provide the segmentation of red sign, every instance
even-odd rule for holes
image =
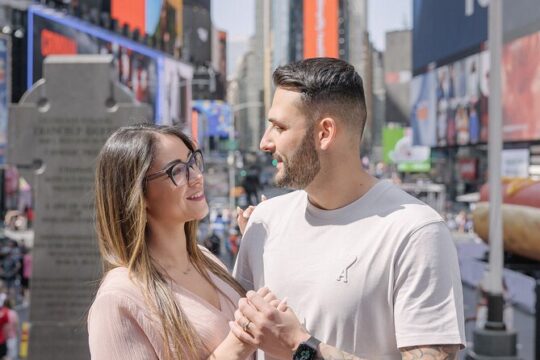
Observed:
[[[469,180],[473,181],[476,180],[477,174],[477,160],[475,159],[460,159],[458,162],[458,166],[460,177],[464,180]]]
[[[55,55],[53,54],[60,55],[77,54],[77,45],[75,41],[67,37],[55,32],[45,29],[41,30],[41,50],[42,56]]]
[[[138,29],[142,34],[146,33],[146,0],[111,0],[111,17],[117,20],[121,26],[127,23],[132,31]]]
[[[304,0],[304,58],[323,57],[328,57],[339,58],[338,29],[339,4],[338,0]]]

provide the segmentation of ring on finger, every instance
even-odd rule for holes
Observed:
[[[252,322],[249,320],[248,319],[247,323],[244,324],[243,329],[244,332],[248,332],[249,334],[249,326],[250,326]]]

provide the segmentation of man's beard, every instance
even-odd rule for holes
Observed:
[[[274,158],[278,157],[282,162],[283,166],[282,171],[283,175],[276,174],[275,181],[275,185],[279,187],[283,187],[295,189],[304,189],[311,183],[320,170],[320,160],[315,145],[313,135],[313,127],[309,126],[300,145],[290,159],[284,156],[274,155]]]

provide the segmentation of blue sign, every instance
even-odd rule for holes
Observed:
[[[430,63],[442,61],[468,51],[472,53],[479,52],[481,44],[487,40],[488,30],[488,21],[487,0],[414,0],[413,5],[413,69],[415,73],[422,72]]]
[[[428,146],[432,147],[437,145],[436,143],[435,100],[435,75],[433,70],[426,73],[414,77],[411,84],[411,113],[412,141],[415,146]]]
[[[219,100],[214,101],[208,100],[193,100],[193,109],[200,113],[206,120],[206,125],[202,127],[201,135],[206,137],[211,136],[216,136],[222,138],[228,138],[230,133],[233,122],[233,113],[230,105],[229,104]]]
[[[9,38],[5,36],[0,36],[0,164],[4,164],[5,160],[5,153],[7,134],[8,110],[10,99],[10,80],[9,82],[10,73],[9,62],[10,64]]]

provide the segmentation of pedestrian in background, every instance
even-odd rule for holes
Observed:
[[[16,241],[9,239],[2,248],[1,257],[1,264],[0,274],[6,288],[8,298],[15,300],[21,296],[21,285],[20,276],[22,265],[22,254]]]
[[[218,256],[220,255],[221,240],[219,236],[215,233],[217,232],[212,231],[212,233],[205,239],[203,243],[204,245],[213,255]]]
[[[3,359],[8,353],[7,340],[5,330],[4,332],[5,327],[9,322],[9,308],[5,304],[8,297],[5,292],[5,288],[3,283],[0,287],[1,288],[0,293],[0,330],[1,328],[0,335],[0,359]]]
[[[3,329],[6,340],[7,353],[6,360],[14,360],[18,358],[18,338],[19,318],[17,313],[14,309],[12,300],[6,299],[5,304],[6,309],[7,307],[7,316],[8,320]]]
[[[256,205],[259,199],[259,191],[262,187],[259,178],[259,171],[256,167],[252,166],[248,170],[242,182],[242,185],[245,191],[248,203],[248,205]]]
[[[93,360],[202,359],[248,359],[254,351],[253,347],[242,342],[231,332],[228,323],[233,319],[236,303],[245,291],[227,272],[225,267],[208,251],[196,244],[197,222],[208,214],[208,206],[204,195],[203,162],[202,154],[188,137],[173,126],[139,125],[120,129],[110,136],[97,158],[95,191],[97,234],[105,272],[101,285],[89,312],[88,323],[90,353]]]
[[[23,257],[22,262],[22,272],[21,283],[23,291],[23,300],[26,304],[29,301],[30,283],[32,271],[32,254],[30,249],[23,245],[22,250]]]
[[[256,290],[266,286],[280,299],[287,297],[290,308],[285,311],[276,310],[262,296],[267,290],[249,291],[246,299],[241,299],[233,328],[236,335],[245,341],[260,345],[268,358],[321,359],[367,359],[438,358],[453,359],[465,343],[462,290],[456,250],[445,222],[432,208],[404,192],[388,180],[380,181],[368,174],[361,163],[360,146],[366,119],[366,107],[362,80],[352,66],[342,60],[327,58],[313,58],[280,67],[272,75],[276,89],[268,117],[269,124],[260,143],[261,150],[271,153],[277,162],[276,185],[299,190],[261,202],[253,211],[241,242],[234,275],[247,290]],[[238,222],[245,221],[240,211]]]
[[[26,205],[24,211],[27,221],[27,228],[31,229],[33,226],[34,216],[34,212],[32,207],[28,205]]]

